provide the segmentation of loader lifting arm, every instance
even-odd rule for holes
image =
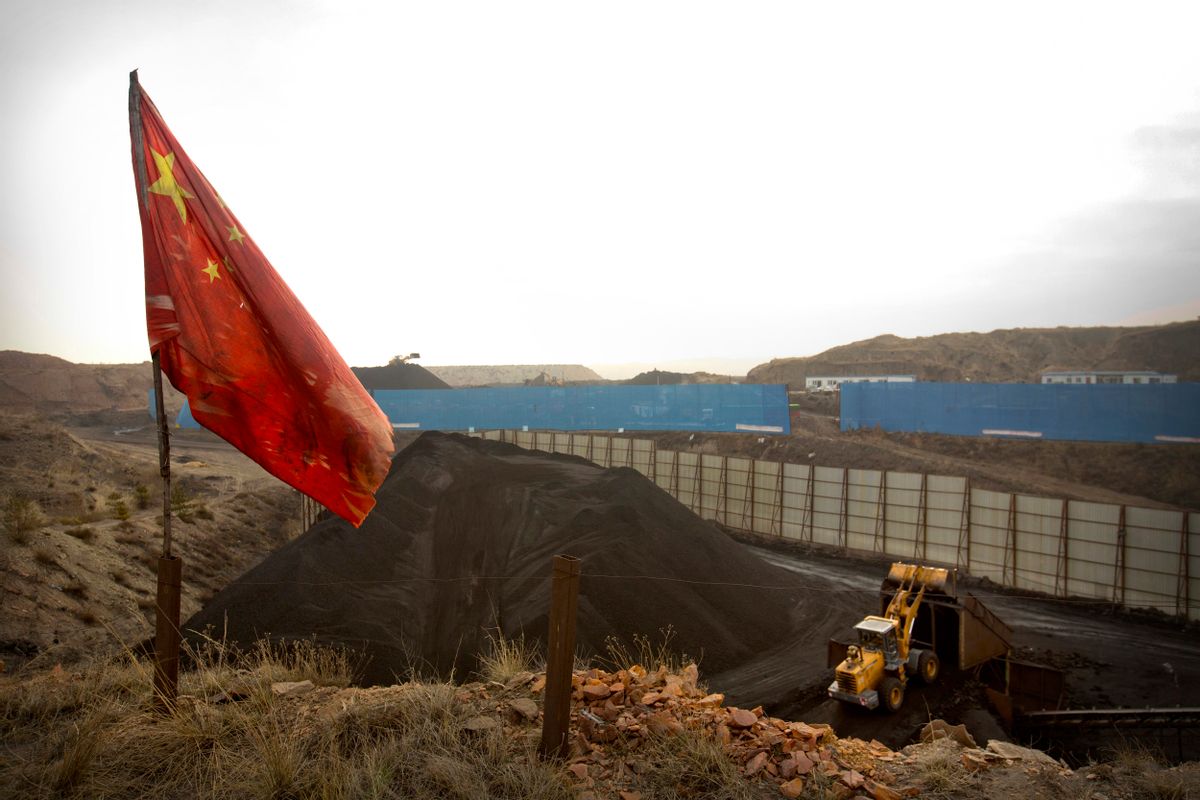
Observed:
[[[856,626],[861,640],[856,652],[838,665],[834,682],[828,687],[828,694],[835,699],[869,708],[884,707],[890,711],[898,710],[903,701],[905,689],[910,674],[914,674],[927,683],[933,683],[940,671],[940,664],[936,653],[931,649],[916,649],[912,647],[913,629],[927,589],[943,593],[953,593],[953,575],[951,570],[899,563],[893,563],[884,585],[895,587],[883,617],[868,616]]]

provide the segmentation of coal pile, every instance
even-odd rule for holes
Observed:
[[[387,390],[406,389],[450,389],[450,385],[416,363],[397,363],[374,367],[353,367],[352,370],[358,379],[369,392],[379,389]]]
[[[377,494],[378,505],[358,531],[336,518],[322,521],[231,584],[185,625],[185,630],[211,628],[244,645],[265,634],[277,639],[308,639],[360,649],[366,654],[365,683],[387,683],[415,668],[466,677],[478,668],[477,653],[486,652],[488,631],[545,643],[552,555],[563,553],[581,558],[583,574],[578,607],[577,648],[584,653],[605,653],[607,636],[630,646],[636,634],[659,642],[667,625],[674,629],[673,650],[699,658],[707,675],[742,664],[775,645],[804,619],[798,591],[787,588],[796,578],[764,561],[698,517],[633,469],[604,469],[577,457],[526,451],[512,445],[429,431],[395,457],[391,472]]]

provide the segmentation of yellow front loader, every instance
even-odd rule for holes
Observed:
[[[913,626],[927,589],[944,594],[953,594],[953,573],[946,569],[899,563],[893,563],[884,586],[894,586],[895,590],[882,616],[868,616],[855,627],[859,643],[848,646],[846,658],[836,667],[835,679],[828,689],[829,696],[840,701],[872,709],[881,707],[894,712],[902,706],[909,677],[915,676],[925,683],[934,683],[940,672],[940,661],[934,649],[912,647]]]

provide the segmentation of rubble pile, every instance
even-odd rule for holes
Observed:
[[[723,705],[724,694],[705,692],[698,683],[698,668],[692,663],[676,674],[661,668],[651,672],[638,665],[612,672],[593,669],[573,675],[572,754],[568,768],[585,791],[600,785],[629,781],[645,770],[630,739],[694,732],[720,742],[746,778],[775,783],[784,797],[799,797],[812,780],[836,793],[839,783],[848,796],[858,793],[880,800],[895,800],[906,795],[889,787],[895,779],[884,764],[897,756],[881,743],[838,739],[829,725],[786,721],[765,715],[761,707],[746,709]],[[531,692],[540,693],[545,685],[544,675],[532,681]],[[621,793],[622,800],[633,800],[640,795],[633,789]]]

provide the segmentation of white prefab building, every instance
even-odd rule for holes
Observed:
[[[1041,373],[1041,384],[1177,384],[1177,375],[1143,370],[1115,371],[1082,370],[1076,371],[1046,371]]]
[[[836,391],[842,384],[849,383],[872,382],[895,383],[909,383],[917,381],[914,375],[877,375],[873,376],[823,376],[805,377],[805,390],[810,391]]]

